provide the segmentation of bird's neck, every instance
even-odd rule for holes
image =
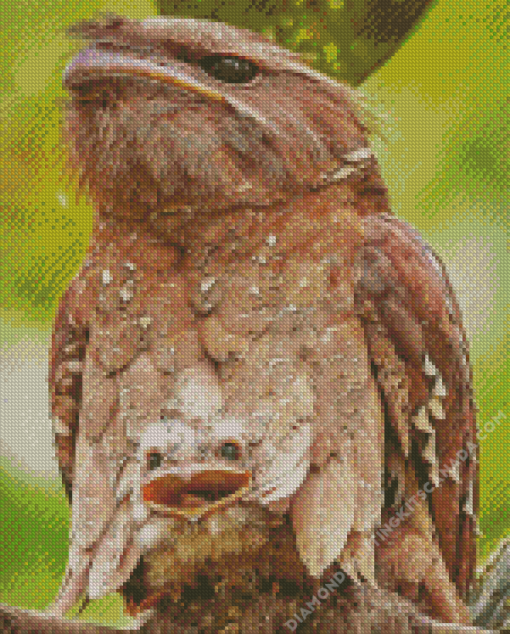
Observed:
[[[142,268],[177,267],[184,264],[188,267],[198,267],[214,253],[221,252],[226,258],[251,257],[272,246],[279,236],[285,235],[285,252],[289,252],[310,240],[317,231],[319,223],[322,232],[333,232],[341,239],[342,233],[361,233],[362,216],[370,213],[389,210],[387,205],[368,201],[361,206],[359,193],[345,182],[316,191],[307,192],[267,207],[238,207],[229,209],[215,210],[176,206],[155,210],[148,207],[132,209],[98,206],[90,250],[101,253],[114,249],[117,257],[126,258]],[[280,249],[269,249],[273,253]]]
[[[188,268],[197,267],[214,252],[250,249],[253,235],[259,233],[262,227],[272,223],[285,212],[280,207],[266,208],[240,208],[229,210],[211,211],[176,207],[157,211],[141,209],[135,214],[127,215],[120,210],[106,210],[100,209],[96,216],[90,247],[91,251],[97,255],[105,254],[114,250],[117,257],[133,263],[138,269],[157,268],[180,268],[184,265]]]

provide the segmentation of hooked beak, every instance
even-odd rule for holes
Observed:
[[[200,470],[185,477],[181,474],[168,473],[152,480],[142,488],[142,499],[151,509],[170,516],[197,520],[213,513],[218,509],[229,505],[240,498],[249,490],[251,483],[251,475],[250,471],[213,470]]]
[[[71,61],[64,70],[63,77],[64,86],[69,90],[89,80],[93,80],[116,77],[139,77],[143,79],[174,85],[218,101],[224,101],[224,97],[209,86],[192,76],[184,63],[173,61],[167,64],[146,59],[141,59],[128,54],[101,49],[93,46],[80,51]]]

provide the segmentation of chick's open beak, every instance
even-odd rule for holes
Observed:
[[[219,508],[231,504],[249,490],[252,475],[247,471],[213,470],[206,470],[191,474],[188,479],[175,474],[166,474],[152,480],[142,488],[143,500],[152,508],[167,515],[196,519],[210,514]]]

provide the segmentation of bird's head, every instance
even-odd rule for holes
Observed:
[[[67,110],[66,131],[81,179],[97,199],[163,210],[188,206],[209,210],[251,205],[266,205],[323,185],[352,169],[352,164],[372,162],[354,91],[305,65],[298,56],[256,33],[217,22],[178,18],[152,18],[139,23],[123,18],[110,18],[103,21],[77,24],[73,33],[92,42],[72,60],[64,71],[64,85],[71,95]]]
[[[148,426],[142,437],[139,448],[141,502],[156,514],[193,521],[206,517],[234,503],[250,490],[253,476],[248,465],[248,439],[243,425],[234,421],[204,428],[176,420],[165,420]]]
[[[280,442],[278,448],[257,426],[246,424],[242,417],[225,416],[204,424],[201,420],[189,421],[165,418],[147,426],[140,438],[137,455],[137,473],[131,481],[133,514],[143,522],[150,518],[173,518],[183,523],[202,521],[234,505],[255,503],[271,510],[280,510],[300,486],[308,472],[311,437],[309,425],[304,425]]]

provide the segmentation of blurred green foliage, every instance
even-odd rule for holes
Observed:
[[[357,85],[392,55],[411,33],[433,3],[433,0],[414,0],[410,3],[399,0],[258,0],[238,0],[227,2],[215,0],[157,0],[158,11],[165,15],[170,15],[223,21],[236,26],[261,32],[273,38],[277,43],[300,53],[318,70],[353,85]]]
[[[14,605],[38,607],[42,609],[52,598],[58,588],[59,580],[67,554],[67,515],[60,491],[56,488],[44,488],[36,479],[28,477],[7,459],[0,459],[0,524],[4,538],[0,543],[0,592],[3,600]],[[39,592],[33,593],[33,586],[39,587]]]
[[[361,86],[373,110],[381,115],[383,136],[373,139],[396,213],[414,224],[437,250],[449,268],[461,302],[470,336],[479,419],[482,426],[503,411],[502,423],[481,442],[481,556],[485,556],[502,536],[510,533],[510,446],[508,290],[510,272],[508,250],[509,222],[508,218],[510,157],[508,28],[510,17],[507,1],[438,0],[419,26],[384,66],[371,75]],[[79,0],[71,4],[62,0],[32,0],[28,3],[4,0],[0,8],[0,202],[2,213],[0,248],[0,321],[48,328],[60,295],[82,260],[91,228],[92,210],[86,200],[77,200],[65,169],[66,159],[60,136],[61,104],[65,97],[59,80],[66,61],[79,44],[66,38],[65,29],[72,23],[106,10],[139,19],[156,13],[156,6],[148,0],[128,1]],[[0,551],[0,601],[41,608],[55,592],[66,560],[68,511],[63,495],[43,489],[7,463],[0,463],[0,523],[3,545]],[[311,6],[326,8],[329,21],[334,12],[357,6],[361,15],[367,2],[337,1],[307,3],[294,0],[287,22],[279,15],[280,32],[305,53],[313,53],[319,66],[325,64],[340,77],[349,68],[359,78],[363,56],[358,45],[357,62],[344,51],[350,36],[330,22],[324,28],[329,39],[318,52],[313,44],[318,13],[302,11]],[[120,614],[118,599],[110,598],[86,610],[85,617],[116,619]],[[242,2],[223,2],[221,19],[246,26]],[[209,2],[197,0],[189,14],[209,8]],[[376,38],[357,28],[358,37],[372,45]],[[295,19],[300,10],[303,16],[301,36]],[[276,29],[269,16],[261,27]],[[268,2],[251,5],[269,7]],[[376,55],[387,55],[380,47]]]

